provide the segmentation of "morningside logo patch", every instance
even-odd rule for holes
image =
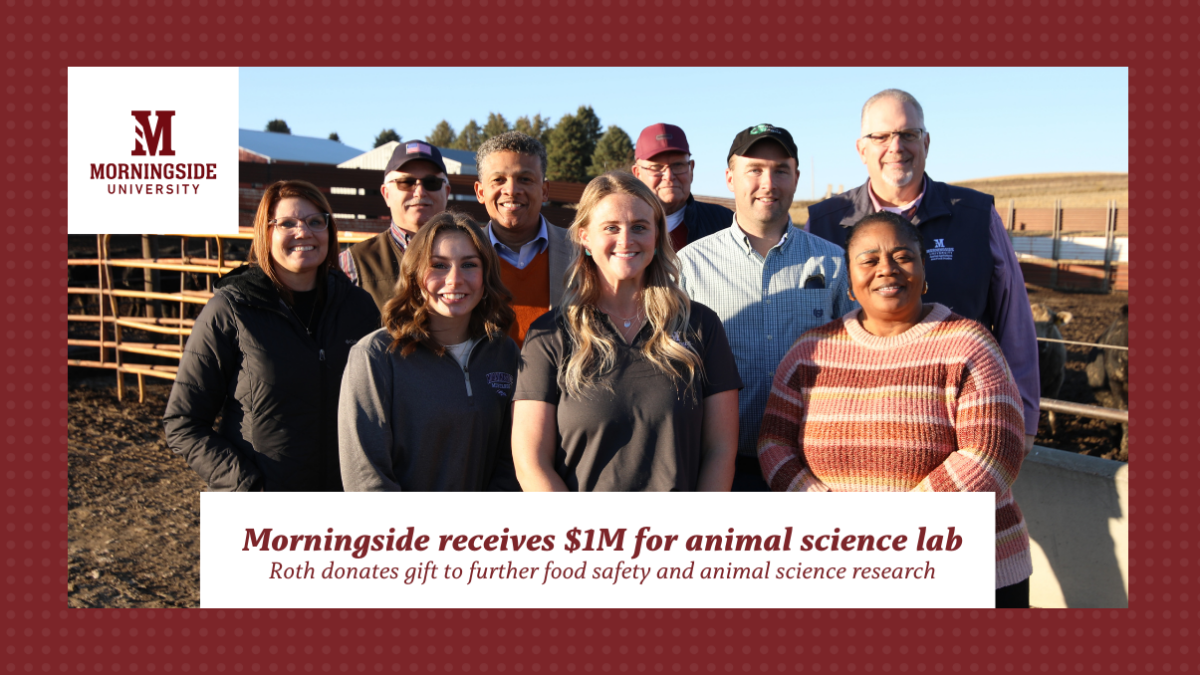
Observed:
[[[91,163],[89,179],[106,181],[107,194],[184,195],[198,195],[204,181],[217,180],[217,163],[190,163],[166,161],[148,161],[144,162]],[[173,110],[161,110],[154,113],[157,123],[151,121],[151,110],[135,110],[130,113],[136,121],[134,147],[131,153],[132,157],[172,157],[176,155],[172,145],[172,120],[177,112]]]
[[[137,121],[139,126],[135,127],[136,139],[132,156],[157,155],[171,156],[175,154],[172,148],[172,130],[171,121],[175,114],[174,110],[156,111],[157,124],[152,124],[150,120],[150,111],[146,110],[141,111],[135,110],[130,113]],[[143,144],[149,144],[149,154]]]
[[[68,204],[68,231],[72,233],[231,234],[237,232],[237,69],[228,68],[72,68],[68,70],[68,179],[71,189]]]

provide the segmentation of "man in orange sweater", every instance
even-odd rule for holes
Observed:
[[[565,273],[573,256],[565,230],[550,224],[539,212],[549,188],[545,176],[548,162],[545,148],[539,141],[523,133],[511,131],[493,137],[484,142],[477,151],[478,180],[475,184],[476,197],[487,209],[489,216],[488,231],[491,242],[501,260],[501,277],[506,287],[513,293],[516,321],[510,330],[510,335],[520,347],[531,322],[561,301]]]

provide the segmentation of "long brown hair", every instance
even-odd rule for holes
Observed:
[[[332,213],[332,209],[325,195],[314,184],[299,180],[283,180],[266,187],[255,216],[253,237],[248,261],[259,266],[270,279],[288,303],[292,303],[292,293],[282,281],[273,263],[271,249],[273,226],[269,224],[280,201],[287,198],[299,198],[307,201],[324,213]],[[331,266],[336,266],[339,252],[336,220],[331,216],[329,220],[326,258],[318,268],[317,279],[322,281]],[[317,290],[323,290],[323,284],[318,283]]]
[[[402,356],[409,356],[419,343],[441,356],[446,350],[433,337],[430,328],[429,311],[421,285],[428,271],[436,238],[443,233],[460,233],[466,236],[479,253],[483,274],[484,296],[472,311],[468,328],[471,338],[495,338],[506,333],[515,319],[515,311],[511,308],[512,295],[501,281],[498,257],[479,224],[464,213],[444,212],[432,217],[409,242],[401,262],[399,277],[394,295],[383,307],[383,324],[393,339],[390,350],[399,350]]]
[[[616,346],[614,338],[602,328],[596,307],[601,292],[600,273],[591,257],[583,255],[579,234],[591,221],[593,211],[602,200],[614,194],[631,195],[650,205],[654,212],[656,252],[644,273],[644,286],[641,294],[642,308],[653,329],[653,334],[642,347],[643,354],[657,369],[690,387],[702,372],[703,364],[698,354],[684,345],[699,340],[699,335],[689,335],[690,300],[678,285],[679,269],[676,256],[669,239],[663,206],[655,194],[637,178],[626,172],[615,171],[598,176],[586,186],[568,235],[576,256],[568,271],[562,302],[563,314],[574,348],[561,373],[562,386],[571,396],[578,397],[615,366]]]

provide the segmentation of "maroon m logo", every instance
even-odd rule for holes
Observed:
[[[155,111],[157,118],[157,126],[151,126],[150,118],[151,111],[145,110],[130,111],[141,127],[134,130],[137,136],[132,156],[159,155],[172,156],[176,154],[172,148],[171,122],[176,111]]]

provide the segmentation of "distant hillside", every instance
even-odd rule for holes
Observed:
[[[1109,200],[1116,200],[1118,207],[1128,207],[1128,173],[1077,172],[1071,173],[1028,174],[966,180],[953,183],[993,195],[999,208],[1006,209],[1011,198],[1017,208],[1052,208],[1056,199],[1061,199],[1064,207],[1093,207],[1104,208]],[[802,223],[807,221],[807,206],[814,202],[808,201],[796,201],[791,210],[793,222]]]
[[[1016,207],[1037,208],[1052,208],[1056,199],[1061,199],[1064,207],[1105,207],[1110,200],[1115,200],[1118,207],[1128,207],[1129,182],[1127,173],[1076,172],[1071,173],[1027,174],[961,181],[954,183],[993,195],[998,205],[1007,206],[1008,200],[1014,199]]]

